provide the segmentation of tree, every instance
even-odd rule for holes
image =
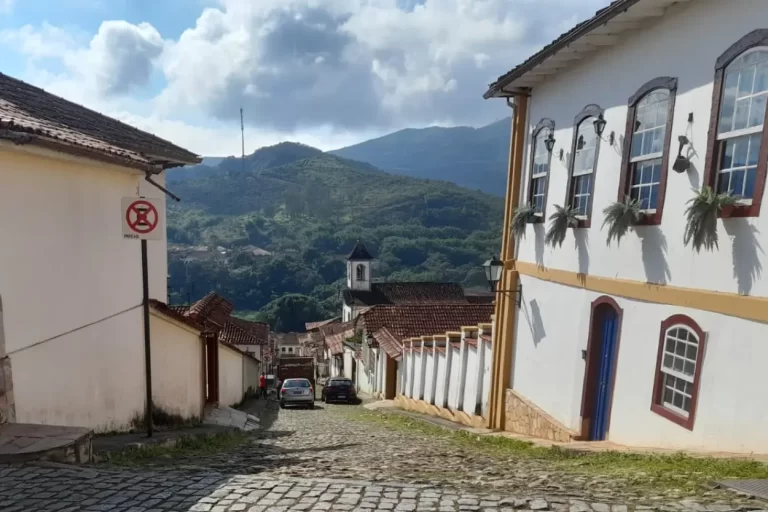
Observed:
[[[327,316],[327,313],[317,299],[305,295],[297,294],[288,294],[274,300],[265,306],[263,310],[273,330],[279,332],[300,332],[305,330],[305,323],[315,321],[321,320]]]

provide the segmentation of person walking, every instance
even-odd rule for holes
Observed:
[[[267,397],[267,381],[266,376],[264,372],[262,372],[259,378],[259,385],[260,395],[261,397],[266,399]]]

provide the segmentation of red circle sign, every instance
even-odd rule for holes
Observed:
[[[150,202],[142,200],[137,200],[130,204],[126,211],[126,221],[130,229],[135,232],[141,234],[147,234],[151,232],[157,227],[159,220],[159,215],[155,207]]]

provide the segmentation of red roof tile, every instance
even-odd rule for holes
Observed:
[[[254,344],[264,345],[268,343],[270,332],[269,324],[258,322],[250,321],[231,316],[229,321],[238,327],[256,338],[257,342]]]
[[[337,323],[341,321],[341,317],[336,317],[328,319],[322,321],[314,322],[309,322],[305,324],[306,331],[310,331],[328,324]]]
[[[372,283],[371,291],[353,290],[344,290],[343,294],[345,303],[349,305],[362,306],[370,306],[386,304],[444,303],[466,304],[467,302],[462,286],[456,283],[422,282],[393,282],[391,283]]]
[[[196,155],[163,139],[59,97],[24,82],[0,73],[0,138],[9,139],[17,143],[31,143],[56,146],[59,150],[80,153],[85,156],[106,158],[116,163],[144,168],[151,166],[171,167],[186,164],[198,163],[202,160]]]
[[[175,308],[155,299],[150,299],[150,307],[159,313],[167,317],[182,323],[192,328],[201,332],[204,330],[204,327],[196,322],[192,319],[177,312]]]
[[[187,315],[200,323],[204,323],[211,322],[222,327],[229,321],[233,306],[230,302],[223,297],[213,292],[207,295],[190,306]]]
[[[401,342],[385,327],[383,327],[372,334],[374,339],[378,342],[380,347],[390,357],[394,359],[399,359],[402,355],[402,351],[403,347]]]
[[[456,304],[412,304],[408,305],[384,305],[374,307],[359,316],[367,332],[375,332],[383,327],[387,328],[393,336],[402,339],[407,337],[443,334],[448,331],[458,330],[462,326],[473,325],[490,322],[494,309],[494,305]]]

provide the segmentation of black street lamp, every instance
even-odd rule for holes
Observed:
[[[522,284],[518,284],[517,290],[502,290],[496,289],[498,282],[500,281],[504,266],[504,262],[499,259],[497,255],[494,255],[491,259],[486,261],[483,265],[487,281],[492,292],[503,293],[515,293],[515,302],[518,307],[521,307],[522,289]]]
[[[602,113],[600,114],[597,119],[593,122],[595,130],[596,133],[598,137],[601,137],[603,133],[607,123],[604,118]]]
[[[545,146],[548,152],[552,153],[556,140],[553,135],[551,131],[544,141]]]

